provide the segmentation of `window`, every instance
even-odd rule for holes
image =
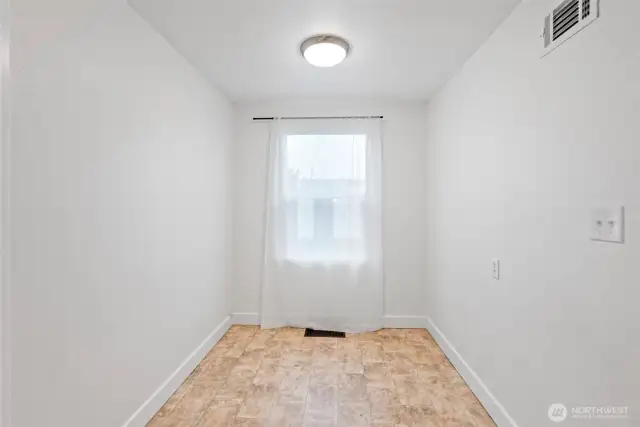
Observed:
[[[383,305],[382,196],[382,123],[378,120],[347,118],[305,118],[274,120],[269,128],[268,173],[266,187],[261,319],[264,328],[295,324],[331,330],[338,327],[353,331],[374,330],[381,324]]]
[[[367,136],[357,135],[287,135],[282,162],[282,192],[286,206],[286,239],[285,258],[293,261],[310,262],[328,262],[355,261],[365,259],[363,206],[367,189],[366,162]]]

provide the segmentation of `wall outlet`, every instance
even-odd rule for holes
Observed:
[[[500,260],[498,259],[492,259],[492,275],[493,279],[498,280],[500,279]]]
[[[614,243],[624,243],[624,222],[625,212],[624,207],[617,206],[613,207],[599,207],[592,209],[591,216],[591,240]]]

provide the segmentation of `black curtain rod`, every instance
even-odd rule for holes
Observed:
[[[316,116],[314,117],[254,117],[253,120],[256,121],[271,121],[279,119],[282,120],[303,120],[326,119],[383,119],[385,116],[334,116],[324,117]]]

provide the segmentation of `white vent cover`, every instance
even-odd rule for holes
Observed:
[[[599,17],[599,0],[563,0],[545,19],[543,36],[543,50],[542,55],[543,57],[561,45]]]

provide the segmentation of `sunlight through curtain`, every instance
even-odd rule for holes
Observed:
[[[381,327],[383,311],[383,283],[381,229],[381,123],[377,120],[297,120],[293,121],[274,121],[270,134],[268,194],[266,205],[265,244],[262,292],[262,327],[298,326],[349,332],[377,330]]]

